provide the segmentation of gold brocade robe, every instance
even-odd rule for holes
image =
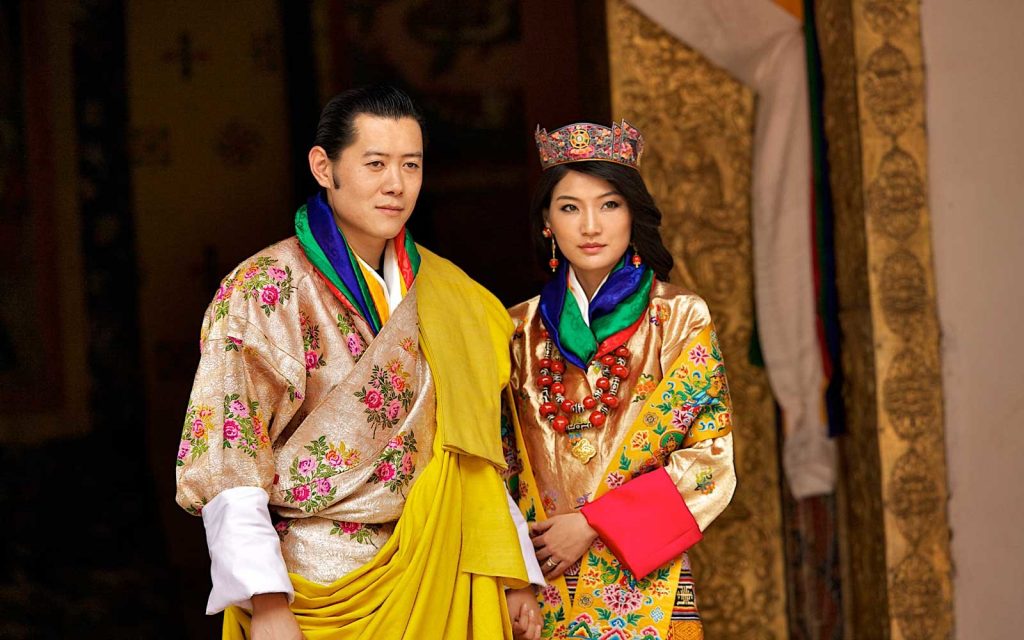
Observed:
[[[178,503],[195,515],[221,491],[242,485],[265,489],[288,571],[325,585],[371,560],[394,528],[411,484],[430,460],[435,429],[435,395],[431,372],[419,350],[416,286],[411,289],[375,338],[363,319],[349,311],[325,286],[294,237],[272,246],[242,265],[221,287],[208,310],[202,333],[202,356],[192,392],[178,456]]]
[[[597,452],[584,464],[570,451],[567,435],[557,433],[540,417],[539,408],[542,401],[537,379],[540,359],[544,352],[543,326],[538,310],[539,298],[534,298],[509,309],[517,328],[512,341],[512,373],[510,382],[524,444],[531,462],[534,479],[545,513],[549,516],[574,512],[592,499],[601,483],[614,484],[613,479],[604,477],[621,452],[624,441],[646,401],[686,346],[712,324],[706,303],[696,295],[669,284],[655,281],[644,321],[624,345],[632,352],[628,360],[629,376],[622,380],[618,394],[619,404],[602,427],[582,432]],[[736,483],[731,432],[724,436],[703,440],[663,455],[660,460],[702,531],[723,511],[732,497]],[[673,616],[673,634],[689,633],[679,625],[700,625],[689,562],[684,556],[674,610],[663,614]],[[592,366],[585,372],[567,362],[563,380],[566,397],[578,401],[591,394],[601,369]],[[517,469],[514,451],[507,453],[511,474]],[[567,572],[567,583],[573,586],[578,564]]]

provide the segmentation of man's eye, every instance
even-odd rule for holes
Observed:
[[[376,168],[383,167],[384,163],[382,161],[376,160],[377,161],[372,161],[366,164],[369,166],[376,167]]]

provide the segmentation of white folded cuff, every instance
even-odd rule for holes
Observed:
[[[536,556],[529,530],[529,526],[519,508],[510,495],[506,493],[509,506],[510,513],[515,524],[523,558],[526,568],[528,578],[531,584],[541,587],[546,586],[546,582]]]
[[[246,486],[226,489],[203,507],[202,514],[211,562],[211,576],[213,585],[208,602],[206,613],[211,616],[231,606],[237,606],[252,610],[251,596],[265,593],[286,593],[290,603],[294,598],[294,592],[282,554],[278,535],[272,523],[268,506],[269,496],[262,488]]]

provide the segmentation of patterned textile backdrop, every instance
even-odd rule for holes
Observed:
[[[663,229],[667,245],[677,260],[673,280],[701,294],[709,303],[720,333],[737,413],[737,464],[740,483],[732,505],[708,530],[706,539],[692,551],[698,596],[708,638],[787,638],[776,413],[764,371],[749,364],[753,311],[750,211],[750,181],[754,99],[750,91],[621,0],[610,0],[607,5],[613,118],[625,118],[642,129],[648,141],[642,172],[664,214]]]
[[[837,250],[847,405],[859,409],[849,414],[849,439],[844,445],[845,551],[848,558],[844,586],[848,637],[928,639],[951,636],[953,603],[949,539],[941,367],[927,196],[927,156],[919,2],[915,0],[815,0],[825,79],[825,112],[836,207]]]

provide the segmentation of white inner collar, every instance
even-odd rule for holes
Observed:
[[[595,290],[593,295],[588,299],[585,292],[576,275],[574,269],[570,266],[568,270],[569,274],[568,279],[568,289],[572,294],[576,301],[584,321],[590,327],[589,308],[590,302],[597,294],[610,276],[611,271],[604,277]]]

